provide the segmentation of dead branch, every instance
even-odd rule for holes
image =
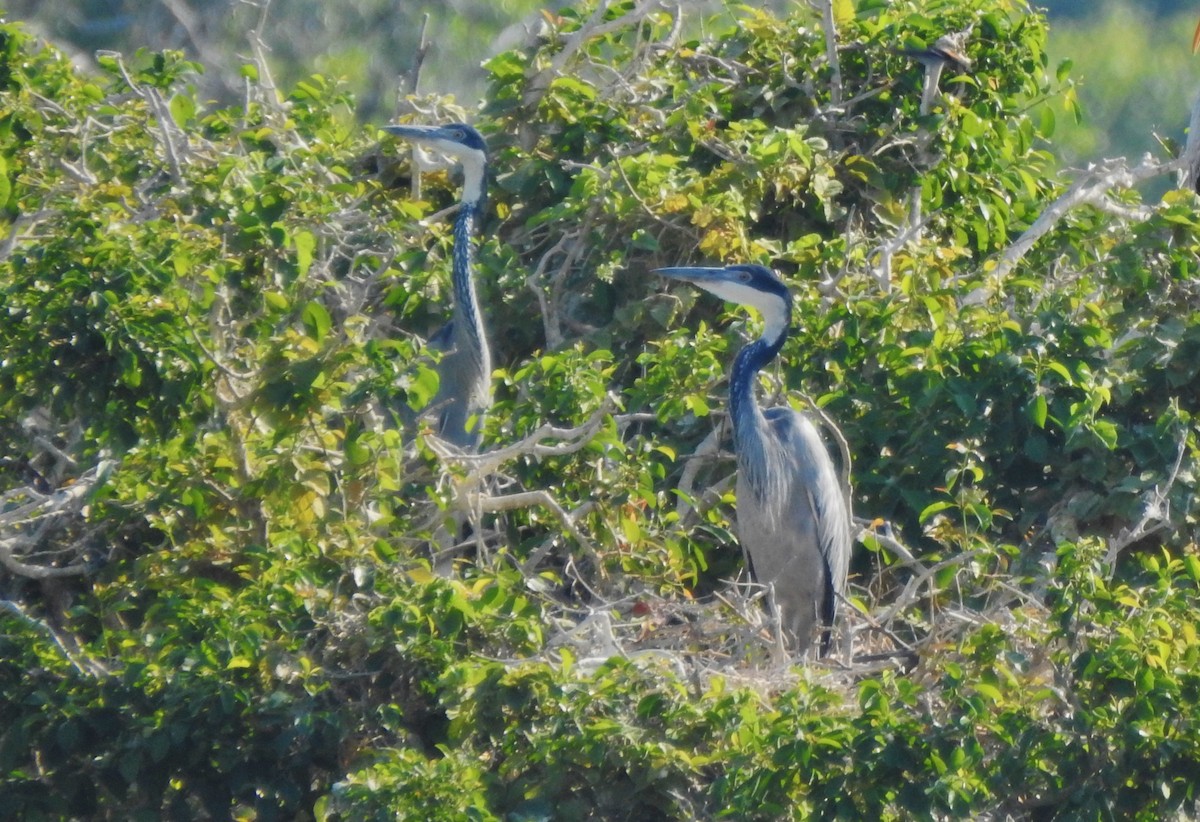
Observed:
[[[409,68],[399,79],[398,86],[402,94],[417,94],[422,69],[430,44],[427,33],[430,15],[427,11],[423,16],[418,39],[418,45]]]
[[[894,255],[909,243],[919,238],[929,218],[922,215],[920,188],[914,188],[908,193],[909,207],[903,222],[892,237],[882,242],[871,253],[879,256],[875,272],[875,279],[884,293],[890,293],[892,286],[892,262]]]
[[[41,494],[31,487],[7,492],[3,495],[6,500],[26,500],[0,513],[0,565],[11,574],[32,579],[43,580],[55,577],[81,576],[86,572],[86,566],[77,562],[63,566],[44,565],[27,562],[24,558],[35,552],[47,550],[43,547],[78,516],[95,489],[103,485],[117,464],[114,460],[104,459],[82,475],[71,485],[50,494]],[[52,549],[53,554],[72,553],[77,559],[85,552],[77,546]]]
[[[1104,561],[1110,577],[1115,571],[1117,558],[1126,548],[1143,539],[1166,528],[1170,523],[1170,503],[1168,496],[1178,477],[1187,446],[1187,431],[1180,435],[1175,461],[1164,483],[1156,484],[1144,497],[1141,517],[1132,527],[1124,528],[1112,539]]]
[[[821,0],[820,4],[826,51],[826,58],[831,72],[829,84],[830,102],[831,108],[838,109],[842,106],[843,85],[837,49],[837,39],[836,22],[834,17],[832,0]]]
[[[632,10],[618,18],[605,22],[603,18],[613,4],[613,0],[601,0],[590,18],[578,29],[567,37],[562,48],[552,59],[550,65],[540,71],[530,79],[523,97],[523,105],[530,108],[536,107],[554,79],[561,75],[567,64],[589,39],[598,37],[636,25],[654,11],[667,8],[663,0],[639,0]]]
[[[1002,253],[990,277],[996,283],[1003,281],[1012,271],[1038,240],[1050,232],[1067,213],[1082,205],[1092,205],[1099,208],[1110,205],[1109,191],[1116,187],[1131,188],[1148,179],[1185,169],[1188,159],[1186,155],[1160,164],[1147,157],[1135,168],[1129,169],[1124,158],[1106,160],[1089,166],[1063,194],[1046,208],[1030,227]],[[1151,208],[1123,209],[1135,219],[1145,220],[1152,212]],[[967,300],[982,302],[988,295],[968,295]]]
[[[1184,149],[1180,158],[1181,164],[1178,174],[1178,187],[1192,191],[1198,191],[1197,186],[1200,181],[1200,95],[1198,95],[1191,109],[1188,132]]]
[[[73,652],[68,646],[76,644],[72,640],[61,637],[49,624],[26,613],[19,603],[8,600],[0,599],[0,609],[47,637],[58,651],[79,673],[89,677],[107,676],[111,673],[105,666],[93,659],[79,655],[77,646]]]

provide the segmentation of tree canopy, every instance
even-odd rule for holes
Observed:
[[[0,253],[0,785],[0,812],[18,818],[396,819],[1157,818],[1194,808],[1200,737],[1195,467],[1200,337],[1197,194],[1182,187],[1143,203],[1136,185],[1184,169],[1186,156],[1111,161],[1063,175],[1050,158],[1057,118],[1076,106],[1065,67],[1048,65],[1045,19],[1018,0],[855,0],[778,15],[736,4],[688,15],[651,0],[594,0],[546,14],[541,32],[487,62],[488,89],[479,112],[430,94],[405,98],[405,121],[471,120],[489,139],[492,181],[479,244],[479,286],[498,369],[480,457],[458,456],[437,440],[421,413],[437,390],[436,354],[425,342],[448,314],[454,172],[419,175],[406,146],[355,120],[356,102],[335,77],[318,75],[278,88],[262,53],[239,66],[246,96],[233,106],[206,103],[195,82],[209,68],[171,51],[100,55],[97,73],[83,73],[16,24],[0,23],[0,204],[8,227]],[[728,363],[759,321],[653,277],[656,266],[743,261],[772,265],[795,293],[795,329],[761,392],[826,419],[835,453],[844,439],[858,533],[838,651],[827,660],[786,665],[757,589],[741,579],[725,403]],[[926,48],[947,32],[965,32],[971,71],[946,70],[928,91],[926,67],[900,50]],[[457,516],[473,534],[450,576],[434,573],[433,553]]]

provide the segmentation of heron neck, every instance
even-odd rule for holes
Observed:
[[[486,201],[486,190],[487,168],[486,160],[480,160],[474,157],[468,156],[462,158],[463,183],[462,198],[464,206],[469,203],[475,207],[477,214],[482,215]]]
[[[734,361],[730,377],[730,412],[734,428],[735,448],[739,453],[745,453],[745,447],[750,445],[749,441],[765,428],[765,422],[755,397],[755,383],[758,372],[775,358],[781,349],[787,336],[786,322],[773,339],[765,336],[746,345],[739,352]]]
[[[490,354],[480,316],[480,312],[472,274],[473,258],[472,236],[479,209],[478,201],[464,200],[457,216],[454,228],[452,279],[454,298],[455,334],[464,334],[468,345],[458,347],[460,351],[479,352],[478,367],[486,374],[490,375]]]

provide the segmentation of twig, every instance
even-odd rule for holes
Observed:
[[[153,113],[161,134],[164,152],[173,182],[178,185],[182,183],[182,169],[174,134],[179,130],[172,117],[169,109],[158,90],[152,87],[143,87],[135,82],[125,66],[122,55],[114,51],[102,51],[96,53],[111,58],[116,64],[123,79],[132,91],[144,100]]]
[[[689,501],[695,497],[694,485],[702,464],[710,459],[715,459],[719,455],[721,442],[724,437],[725,424],[724,420],[714,427],[705,438],[686,459],[685,465],[676,488],[680,492],[676,507],[677,516],[681,522],[693,508]],[[716,488],[710,488],[705,491],[705,497],[712,497]],[[724,485],[728,486],[730,479],[726,479]]]
[[[882,623],[888,623],[902,610],[916,600],[916,591],[928,580],[945,568],[966,563],[982,553],[979,549],[959,554],[923,569],[909,580],[904,589],[889,608],[876,618]]]
[[[469,467],[467,476],[453,481],[454,503],[459,510],[467,512],[477,525],[483,513],[497,513],[540,505],[552,511],[563,524],[567,531],[589,555],[591,559],[599,564],[599,555],[591,541],[576,525],[574,515],[567,512],[547,490],[541,489],[492,496],[482,491],[485,478],[496,473],[505,462],[524,456],[563,456],[582,450],[591,441],[615,406],[614,398],[609,396],[584,424],[574,428],[564,429],[546,424],[517,444],[481,454],[466,453],[436,437],[427,437],[425,443],[443,461],[464,463]],[[537,551],[524,567],[531,568],[544,556],[545,551]],[[543,444],[545,440],[554,438],[561,441],[552,445]],[[482,530],[475,527],[477,541],[481,540]]]
[[[562,344],[562,334],[554,318],[548,298],[544,290],[541,286],[541,282],[551,259],[554,255],[564,252],[568,241],[578,238],[578,231],[574,231],[562,234],[558,241],[542,255],[535,270],[526,278],[526,285],[536,296],[542,316],[547,349],[553,350]]]
[[[77,514],[97,487],[104,483],[116,464],[113,460],[104,459],[78,478],[75,483],[52,494],[41,494],[32,489],[25,489],[23,495],[30,501],[0,513],[0,565],[11,574],[32,579],[43,580],[58,577],[78,576],[86,573],[86,567],[80,564],[63,566],[44,566],[23,561],[16,555],[30,553],[46,542],[51,533],[63,530],[59,523],[64,516]],[[33,533],[13,533],[34,525]]]
[[[546,423],[521,441],[505,447],[476,454],[462,451],[436,437],[427,437],[426,442],[438,457],[446,461],[468,465],[471,475],[476,478],[493,473],[504,463],[521,456],[543,457],[568,455],[577,452],[587,445],[616,406],[616,400],[609,395],[582,425],[572,428],[560,428]],[[544,441],[550,439],[564,441],[554,445],[543,445]]]
[[[873,528],[874,522],[859,518],[854,518],[854,523],[859,526],[857,541],[861,542],[865,541],[867,533],[874,540],[900,558],[907,565],[917,564],[917,560],[908,548],[888,533],[883,533]]]

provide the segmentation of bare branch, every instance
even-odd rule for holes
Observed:
[[[695,497],[694,485],[698,474],[703,464],[719,455],[721,442],[724,436],[725,426],[723,421],[711,430],[705,438],[686,459],[685,465],[676,488],[680,493],[676,506],[676,513],[681,521],[692,511],[691,499]],[[704,491],[705,502],[711,501],[727,488],[732,481],[731,476],[721,483]]]
[[[1047,207],[1032,225],[1003,252],[991,274],[991,279],[998,283],[1007,277],[1038,240],[1047,234],[1074,208],[1088,204],[1099,207],[1108,201],[1108,191],[1115,187],[1131,188],[1148,179],[1182,170],[1186,167],[1187,159],[1185,155],[1173,160],[1159,163],[1149,158],[1133,169],[1128,168],[1124,158],[1103,161],[1092,165],[1056,200]],[[1152,211],[1148,206],[1131,210],[1136,219],[1146,219]],[[988,294],[971,294],[966,298],[968,302],[982,302]]]
[[[612,0],[601,0],[590,18],[578,29],[568,36],[562,48],[551,61],[550,65],[540,71],[529,80],[522,102],[526,107],[535,108],[554,79],[561,75],[567,64],[589,39],[634,26],[654,11],[668,8],[662,0],[639,0],[631,11],[614,20],[603,22],[604,16],[612,5]]]
[[[837,49],[837,39],[836,22],[834,17],[832,0],[821,0],[822,24],[826,49],[826,59],[830,67],[831,74],[829,83],[830,101],[831,107],[837,109],[842,107],[843,86]]]
[[[398,85],[402,94],[417,94],[423,64],[430,46],[427,33],[430,15],[427,11],[423,16],[418,39],[418,46],[414,53],[409,69],[400,77]]]
[[[63,639],[50,625],[27,614],[18,603],[8,600],[0,599],[0,611],[6,612],[48,638],[64,658],[80,673],[88,677],[106,676],[110,673],[105,667],[95,660],[80,656],[67,647],[72,641]]]
[[[1166,528],[1170,523],[1170,504],[1168,496],[1178,477],[1187,446],[1187,431],[1180,435],[1176,457],[1170,472],[1165,481],[1154,486],[1144,498],[1142,516],[1132,527],[1124,528],[1111,542],[1104,562],[1109,568],[1109,575],[1115,572],[1116,560],[1126,548],[1147,537]]]
[[[875,274],[876,281],[884,293],[890,293],[892,285],[892,262],[894,255],[910,242],[919,238],[929,218],[922,215],[920,188],[914,188],[908,193],[909,207],[904,220],[893,237],[880,243],[872,253],[879,256]]]
[[[1200,178],[1200,95],[1198,95],[1191,109],[1188,131],[1184,150],[1180,158],[1181,162],[1178,177],[1178,187],[1196,192]]]
[[[68,527],[67,523],[79,515],[81,510],[96,488],[102,485],[116,465],[115,461],[105,459],[82,475],[71,485],[50,494],[41,494],[31,488],[7,492],[4,497],[9,500],[26,499],[25,503],[8,508],[0,514],[0,566],[15,576],[41,580],[57,577],[79,576],[86,573],[86,568],[79,563],[60,566],[34,564],[21,559],[42,548],[52,536]],[[54,549],[52,554],[71,553],[77,558],[84,553],[77,545]]]

